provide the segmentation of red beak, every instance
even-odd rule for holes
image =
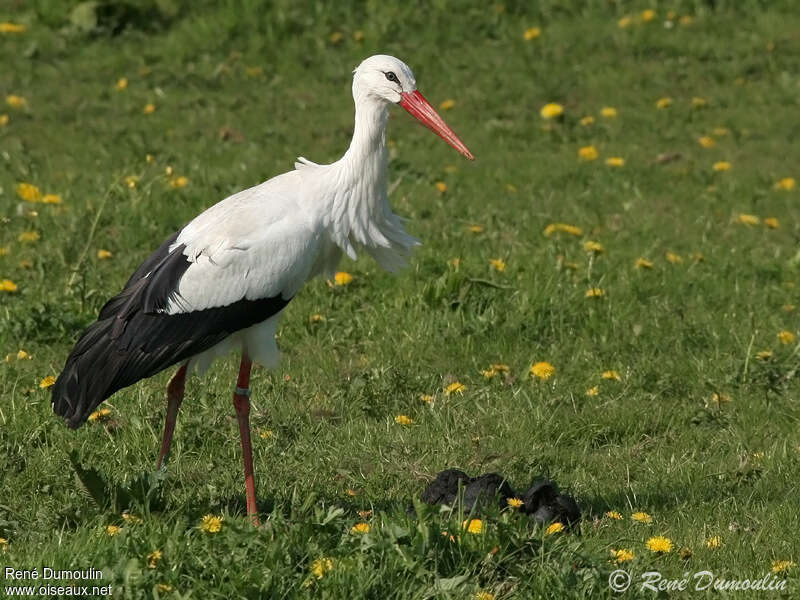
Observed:
[[[470,160],[474,160],[474,156],[466,146],[438,114],[435,110],[419,91],[415,91],[410,93],[402,92],[399,104],[410,114],[443,139],[450,145]]]

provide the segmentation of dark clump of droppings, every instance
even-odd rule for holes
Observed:
[[[523,502],[522,511],[530,515],[532,519],[540,523],[546,523],[558,521],[563,523],[569,527],[574,526],[580,519],[580,511],[578,505],[571,496],[560,493],[556,483],[545,478],[536,482],[524,493],[522,498]]]
[[[507,506],[507,500],[515,496],[515,492],[508,483],[506,479],[497,473],[488,473],[474,479],[465,488],[463,501],[465,509],[470,510],[474,508],[478,510],[487,504],[493,501],[499,502],[500,507],[503,508]]]
[[[421,500],[428,504],[452,504],[457,497],[460,483],[461,487],[465,487],[473,480],[465,473],[457,469],[448,469],[439,473],[435,479],[427,486],[421,496]]]
[[[457,469],[448,469],[439,473],[436,477],[426,488],[420,497],[423,502],[434,505],[444,504],[452,506],[457,500],[459,495],[459,487],[463,488],[463,509],[471,511],[481,511],[497,501],[501,509],[507,508],[509,499],[517,497],[514,490],[503,475],[490,473],[474,478]],[[521,497],[522,505],[519,510],[538,523],[560,522],[571,529],[579,523],[581,516],[580,510],[575,500],[570,496],[560,492],[558,485],[553,481],[542,478],[535,481]]]

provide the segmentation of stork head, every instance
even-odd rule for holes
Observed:
[[[474,161],[474,156],[464,144],[416,88],[416,81],[411,70],[405,63],[394,57],[387,55],[375,55],[366,59],[354,70],[353,93],[355,99],[366,98],[377,102],[398,104],[423,124],[443,139],[454,148],[469,159]]]

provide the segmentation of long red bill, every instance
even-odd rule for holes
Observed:
[[[439,136],[455,149],[472,161],[475,158],[468,148],[445,122],[419,91],[415,91],[410,93],[406,92],[402,93],[399,105],[403,107],[406,111]]]

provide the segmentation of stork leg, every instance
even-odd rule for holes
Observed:
[[[252,362],[247,355],[243,352],[240,367],[236,389],[233,396],[233,402],[235,407],[240,433],[244,467],[247,507],[247,513],[251,518],[254,525],[259,526],[256,503],[252,451],[249,419],[250,407],[250,392],[249,385]]]
[[[184,396],[185,381],[187,369],[187,365],[183,364],[169,381],[167,388],[167,397],[168,403],[162,442],[157,464],[157,469],[160,470],[163,466],[169,454],[178,412]]]

